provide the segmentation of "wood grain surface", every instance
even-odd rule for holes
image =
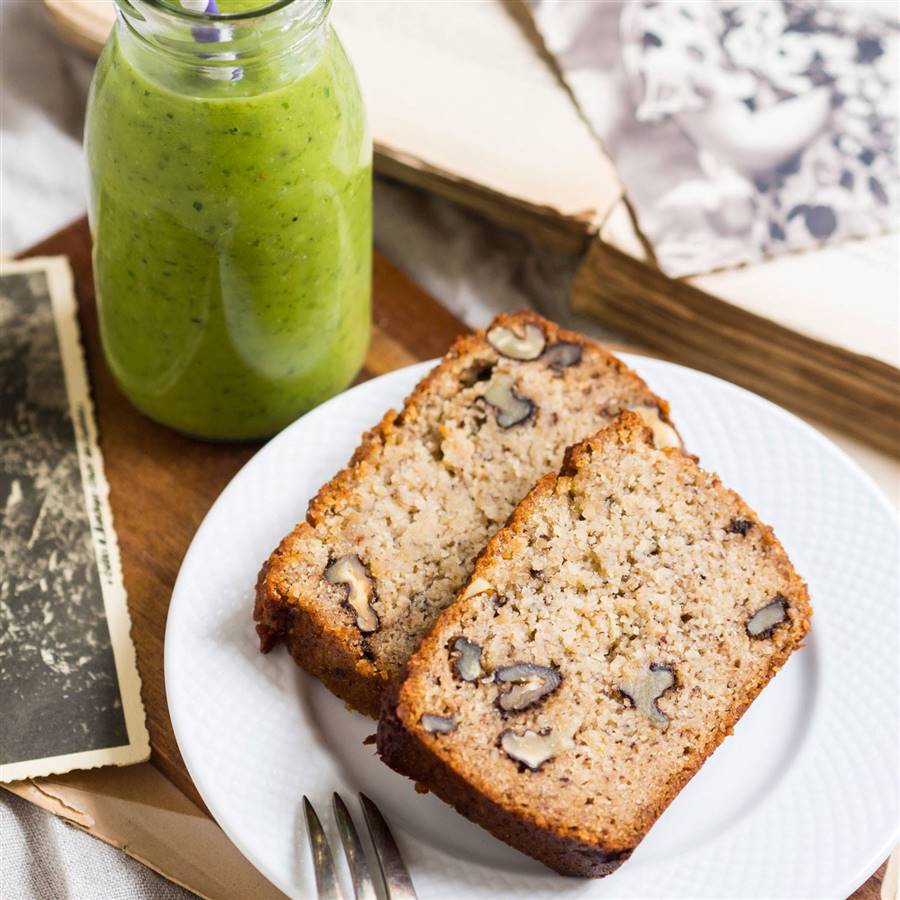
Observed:
[[[90,237],[86,219],[81,219],[22,255],[67,255],[73,270],[81,330],[121,556],[152,749],[152,762],[182,791],[205,809],[202,801],[187,772],[177,746],[166,703],[163,669],[163,641],[168,604],[180,564],[195,532],[214,500],[241,466],[256,452],[258,444],[205,443],[176,433],[145,418],[135,410],[117,388],[103,360],[99,339],[90,254]],[[453,337],[465,330],[462,323],[377,253],[374,261],[372,342],[359,381],[444,353]],[[854,900],[878,900],[884,865],[853,896]],[[373,411],[373,423],[380,417],[381,410]],[[248,629],[253,626],[248,608]]]

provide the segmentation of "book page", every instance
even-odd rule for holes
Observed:
[[[787,255],[747,268],[712,273],[688,279],[690,283],[719,298],[805,335],[900,368],[900,235],[888,234],[879,237],[836,244],[813,252]]]
[[[688,283],[721,300],[806,336],[900,368],[900,234],[887,234],[871,238],[846,241],[808,252],[788,254],[752,265],[705,274],[683,279]],[[598,234],[601,240],[635,258],[653,264],[639,238],[625,202],[615,207]],[[673,292],[677,293],[677,282],[673,282]]]
[[[454,0],[422,2],[341,0],[334,7],[334,24],[360,77],[377,151],[394,153],[407,165],[421,164],[482,189],[550,213],[587,222],[601,221],[620,195],[619,182],[609,160],[600,149],[567,92],[502,0],[469,0],[462,15]]]

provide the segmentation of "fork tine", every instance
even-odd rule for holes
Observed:
[[[384,882],[385,889],[388,900],[418,900],[408,871],[403,861],[393,836],[383,816],[375,804],[361,792],[359,798],[369,832]]]
[[[356,900],[377,900],[373,882],[365,855],[357,831],[347,808],[339,794],[335,792],[333,796],[333,809],[347,862],[351,875]]]
[[[318,896],[319,900],[343,900],[336,874],[331,850],[315,809],[304,794],[303,801],[309,839],[313,859]]]

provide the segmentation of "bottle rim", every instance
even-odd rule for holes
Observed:
[[[296,3],[308,2],[311,16],[315,13],[326,14],[333,0],[270,0],[259,7],[248,10],[226,13],[196,12],[181,6],[177,0],[143,0],[143,2],[159,11],[196,24],[202,23],[208,25],[240,22],[264,17],[282,10]]]
[[[322,32],[322,27],[328,20],[333,0],[272,0],[256,9],[235,13],[223,14],[193,11],[177,5],[177,0],[115,0],[119,24],[142,51],[159,54],[196,68],[215,80],[241,80],[246,67],[272,61],[298,52]]]

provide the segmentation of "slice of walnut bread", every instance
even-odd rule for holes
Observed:
[[[559,467],[566,448],[612,421],[624,407],[636,409],[652,424],[661,444],[679,445],[679,439],[669,421],[667,404],[654,395],[633,371],[600,347],[527,311],[498,317],[486,331],[458,339],[440,364],[418,385],[399,414],[391,410],[365,437],[346,468],[324,487],[310,504],[306,520],[287,536],[265,564],[258,579],[255,618],[263,652],[284,639],[295,660],[356,709],[377,717],[382,691],[465,582],[480,551],[540,476]]]
[[[501,839],[565,875],[604,876],[624,862],[661,813],[719,743],[807,632],[811,612],[806,589],[776,538],[739,497],[678,450],[654,448],[650,432],[633,413],[624,413],[611,427],[569,450],[559,475],[544,476],[485,548],[467,585],[408,662],[403,679],[387,692],[377,739],[380,756],[394,769],[420,782]]]

